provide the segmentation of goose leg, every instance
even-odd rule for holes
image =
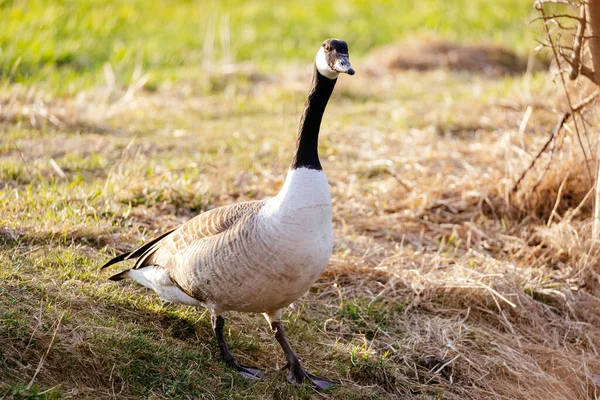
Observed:
[[[211,317],[212,326],[219,345],[221,358],[228,366],[236,370],[243,377],[253,380],[257,380],[265,376],[263,372],[256,368],[251,366],[242,365],[236,362],[235,358],[230,351],[224,337],[224,327],[225,321],[220,315]]]
[[[284,351],[287,363],[282,369],[288,369],[288,381],[299,385],[306,381],[309,381],[315,389],[322,390],[327,389],[335,385],[339,385],[339,382],[333,381],[311,374],[303,369],[296,355],[292,349],[285,335],[283,327],[280,321],[275,321],[271,323],[271,329],[275,332],[275,336]]]

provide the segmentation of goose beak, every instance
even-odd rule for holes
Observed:
[[[346,73],[350,75],[354,75],[355,74],[355,70],[353,69],[351,65],[347,54],[339,54],[338,52],[337,59],[337,60],[333,68],[336,71],[342,73]]]

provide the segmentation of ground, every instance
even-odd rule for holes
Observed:
[[[276,6],[270,11],[257,1],[231,8],[229,3],[177,3],[177,7],[103,2],[101,6],[32,2],[29,8],[18,1],[0,3],[12,17],[1,37],[3,77],[0,97],[0,393],[1,398],[220,398],[445,399],[597,399],[600,384],[598,283],[588,277],[597,260],[589,246],[590,186],[582,166],[573,160],[567,136],[544,180],[536,186],[537,171],[532,171],[514,193],[512,187],[554,127],[561,100],[544,56],[529,57],[536,29],[526,25],[531,9],[516,1],[494,6],[483,0],[457,16],[442,2],[407,2],[403,4],[348,2],[337,10],[313,1],[289,10]],[[290,341],[309,371],[343,382],[325,395],[288,384],[280,368],[286,361],[262,315],[227,314],[227,338],[240,362],[265,368],[269,376],[258,382],[249,382],[221,364],[207,311],[164,303],[151,292],[131,282],[114,283],[105,279],[115,270],[98,270],[111,256],[131,249],[203,211],[234,202],[276,195],[291,159],[296,129],[310,79],[312,54],[331,32],[348,41],[356,76],[341,76],[326,112],[321,131],[320,156],[331,185],[336,242],[330,265],[309,293],[286,311],[283,320]],[[413,43],[437,43],[443,39],[464,56],[466,49],[503,47],[516,66],[506,71],[506,57],[494,68],[455,68],[451,61],[425,69],[406,64],[408,50],[418,52]],[[377,62],[383,50],[388,60],[401,53],[403,65]],[[561,185],[568,169],[581,180]],[[382,28],[370,34],[376,20]],[[538,67],[520,70],[535,61]]]

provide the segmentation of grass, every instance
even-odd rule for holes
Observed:
[[[4,81],[0,97],[0,398],[157,398],[306,399],[320,396],[309,388],[290,385],[278,370],[286,360],[261,316],[228,314],[225,333],[239,361],[266,369],[268,378],[249,383],[221,364],[206,311],[162,303],[154,294],[130,282],[110,283],[98,267],[116,253],[128,250],[204,210],[242,200],[263,198],[277,193],[291,157],[295,133],[310,76],[309,62],[321,39],[333,35],[348,39],[357,76],[340,78],[323,122],[319,155],[332,186],[336,243],[329,267],[310,292],[283,315],[289,339],[310,371],[340,380],[342,385],[324,396],[341,399],[518,399],[581,399],[598,397],[600,326],[597,284],[586,275],[598,260],[589,239],[591,203],[581,200],[589,186],[574,183],[557,194],[566,171],[579,175],[568,136],[535,196],[527,193],[539,175],[531,174],[515,197],[504,195],[555,124],[556,91],[549,74],[492,76],[450,71],[368,71],[373,47],[413,37],[440,37],[460,42],[505,43],[523,56],[532,44],[532,33],[522,34],[530,9],[529,4],[477,2],[456,9],[445,2],[348,2],[334,6],[315,3],[273,5],[256,2],[178,3],[172,7],[156,3],[89,3],[4,1],[0,4],[11,17],[0,41]],[[219,37],[224,18],[229,18],[231,69],[220,68],[225,53]],[[209,18],[214,24],[215,48],[205,64]],[[518,131],[528,105],[534,108],[523,134]],[[110,62],[116,80],[104,79],[104,63]],[[559,218],[547,223],[554,207]],[[22,57],[14,75],[9,69]]]
[[[355,0],[335,5],[312,0],[300,3],[289,1],[265,4],[261,2],[224,1],[216,2],[205,1],[147,2],[138,0],[130,2],[98,1],[94,2],[2,0],[0,9],[7,17],[0,35],[0,75],[14,82],[36,85],[56,94],[70,95],[105,82],[108,64],[119,82],[128,82],[136,64],[150,75],[145,85],[152,89],[167,82],[198,77],[210,66],[224,62],[251,62],[266,72],[290,61],[303,62],[313,56],[315,44],[330,36],[342,37],[352,44],[352,55],[363,56],[375,46],[392,43],[408,35],[442,35],[447,38],[466,42],[491,41],[515,47],[522,52],[529,51],[533,33],[523,31],[523,27],[530,17],[532,5],[516,0],[505,0],[503,4],[464,1],[449,3],[442,0],[397,2],[393,1],[368,2]]]

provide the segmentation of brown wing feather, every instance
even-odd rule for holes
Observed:
[[[110,261],[105,266],[128,259],[139,257],[133,268],[138,269],[148,265],[160,264],[160,259],[174,255],[194,242],[203,238],[218,234],[223,232],[235,224],[240,218],[261,208],[264,203],[263,201],[249,201],[220,207],[203,213],[193,218],[177,228],[147,243],[143,246],[126,256],[121,255]]]

